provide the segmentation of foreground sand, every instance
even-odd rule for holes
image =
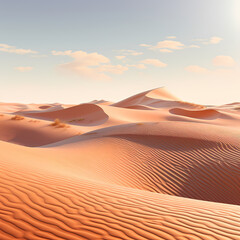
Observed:
[[[160,88],[139,94],[117,103],[98,101],[77,105],[45,104],[0,104],[0,183],[0,239],[70,239],[224,239],[240,239],[240,103],[235,103],[222,106],[205,106],[184,102],[173,96],[164,89]],[[66,124],[51,126],[56,117]],[[14,120],[15,115],[23,116]]]

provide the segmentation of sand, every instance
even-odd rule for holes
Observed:
[[[182,101],[163,88],[159,88],[135,95],[117,103],[101,100],[77,105],[51,104],[36,104],[0,103],[0,240],[17,239],[21,240],[56,239],[167,239],[171,240],[202,239],[238,240],[240,235],[240,112],[239,103],[228,104],[221,106],[206,106]]]

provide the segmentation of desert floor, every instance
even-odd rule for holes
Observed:
[[[141,93],[116,103],[101,100],[77,105],[0,103],[0,239],[37,240],[49,239],[54,240],[104,239],[115,240],[125,239],[204,240],[240,240],[240,102],[218,106],[206,106],[185,102],[173,96],[164,87]]]

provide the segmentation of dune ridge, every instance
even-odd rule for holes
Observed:
[[[152,103],[160,100],[161,101],[171,101],[180,100],[174,96],[170,93],[163,87],[161,88],[159,88],[151,90],[141,93],[135,95],[128,98],[117,103],[112,104],[113,106],[120,107],[127,107],[127,106],[139,104],[146,105],[152,104]]]
[[[172,113],[177,115],[189,117],[193,118],[206,119],[213,119],[218,118],[219,115],[221,115],[218,111],[213,109],[195,110],[190,110],[178,108],[173,108],[169,111]]]

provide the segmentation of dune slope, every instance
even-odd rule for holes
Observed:
[[[99,130],[91,133],[70,138],[45,147],[59,155],[59,159],[67,159],[65,164],[75,172],[92,179],[145,190],[155,192],[210,201],[234,204],[240,204],[240,187],[239,183],[240,169],[240,139],[236,132],[231,131],[218,126],[214,127],[207,125],[200,127],[195,123],[180,123],[163,122],[161,123],[149,123],[125,125]],[[67,155],[71,151],[71,156]]]
[[[239,206],[213,203],[163,195],[106,184],[83,180],[58,173],[47,165],[41,169],[8,159],[1,159],[0,168],[1,179],[0,186],[1,195],[0,226],[0,239],[7,239],[72,239],[170,239],[238,239],[240,228]]]

